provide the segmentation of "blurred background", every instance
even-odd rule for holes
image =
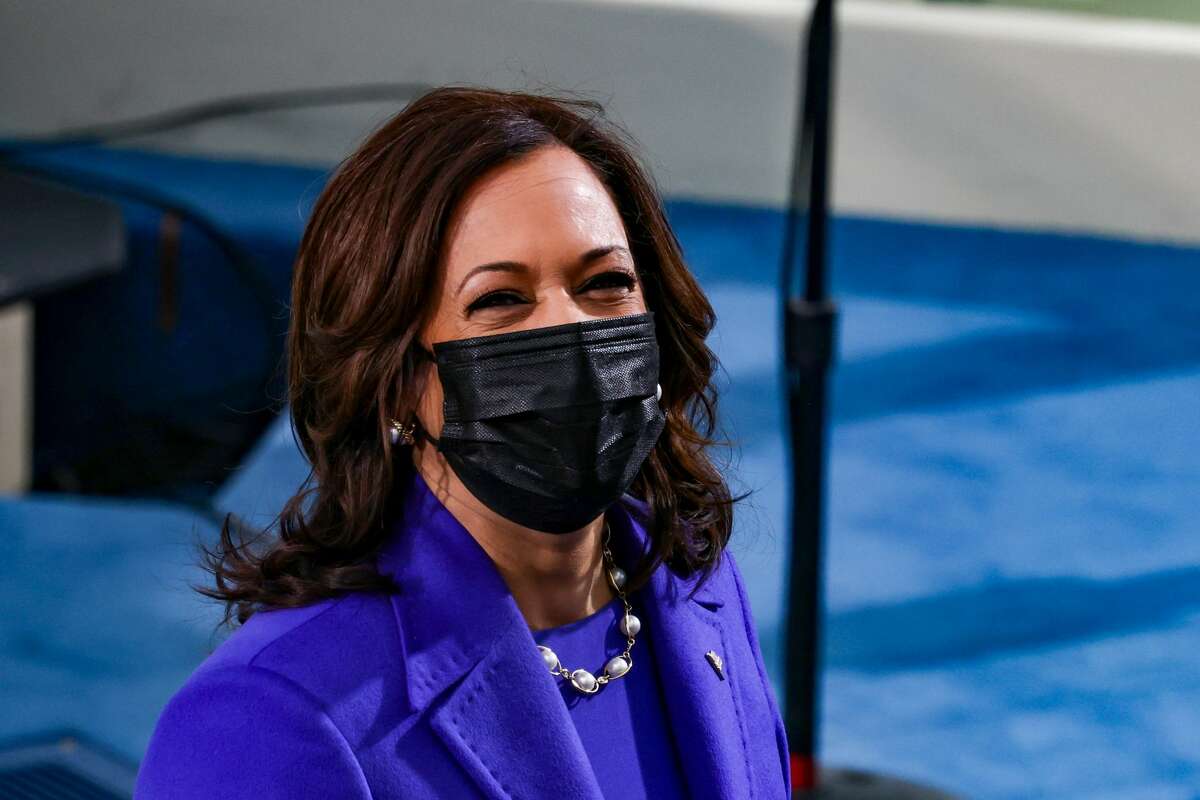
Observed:
[[[339,159],[422,87],[454,82],[589,94],[634,134],[667,199],[670,219],[720,318],[711,342],[721,359],[722,424],[737,444],[727,470],[734,487],[755,491],[739,510],[733,546],[745,573],[767,663],[781,698],[788,522],[778,283],[798,92],[798,42],[811,5],[801,0],[435,0],[341,4],[163,0],[102,4],[9,0],[0,6],[0,669],[0,784],[27,779],[31,753],[89,759],[95,780],[119,794],[165,702],[218,641],[219,609],[196,594],[198,541],[213,541],[224,512],[265,525],[308,473],[280,404],[291,263],[311,205]],[[977,798],[1200,798],[1200,229],[1200,3],[1190,0],[840,1],[834,121],[831,290],[842,311],[832,388],[821,758],[876,769]],[[274,102],[330,99],[302,92],[369,85],[354,101],[272,109]]]

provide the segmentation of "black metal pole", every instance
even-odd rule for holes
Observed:
[[[783,251],[782,290],[789,429],[792,456],[791,551],[786,642],[786,687],[785,720],[789,740],[793,789],[800,791],[813,789],[817,782],[816,754],[818,745],[819,687],[823,579],[822,575],[827,415],[827,379],[833,356],[837,310],[827,297],[827,246],[829,154],[834,44],[834,0],[817,0],[800,52],[800,75],[804,97],[798,117],[790,198]],[[804,269],[804,294],[798,294],[794,275]]]
[[[791,549],[786,637],[785,710],[794,797],[815,800],[956,800],[953,796],[928,787],[858,769],[832,768],[818,763],[821,630],[823,604],[824,511],[828,434],[828,377],[833,363],[838,310],[828,296],[827,243],[829,212],[828,192],[832,127],[833,70],[835,50],[834,0],[817,0],[801,46],[799,66],[804,98],[797,119],[791,188],[784,243],[781,293],[791,461]],[[796,285],[795,275],[804,270],[803,292]]]

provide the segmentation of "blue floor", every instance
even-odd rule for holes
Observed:
[[[4,539],[5,557],[0,560],[0,594],[5,612],[0,616],[0,741],[57,729],[76,729],[132,760],[139,760],[162,705],[214,644],[215,610],[186,586],[204,577],[194,568],[193,543],[211,540],[218,528],[205,517],[168,505],[34,495],[18,500],[0,499],[0,534]]]
[[[1200,511],[1200,252],[1087,238],[946,228],[848,218],[833,229],[835,283],[843,314],[831,441],[823,755],[831,762],[872,767],[927,781],[976,797],[1200,797]],[[773,674],[779,676],[786,505],[775,308],[769,274],[732,268],[741,233],[714,231],[708,209],[686,207],[679,231],[721,314],[716,346],[729,372],[725,401],[729,424],[742,444],[735,474],[756,494],[742,514],[735,549],[754,576],[749,586]],[[756,214],[743,210],[744,229],[753,230]],[[758,255],[765,273],[772,261],[769,250]]]
[[[832,398],[823,755],[831,763],[881,769],[980,798],[1198,798],[1200,782],[1200,510],[1200,250],[1104,239],[847,218],[837,220],[832,235],[834,289],[843,312]],[[0,621],[0,738],[55,727],[79,727],[135,759],[141,756],[158,709],[212,644],[217,610],[186,589],[200,579],[188,542],[216,530],[209,516],[155,504],[42,498],[0,500],[0,529],[15,554],[0,564],[0,597],[18,612]],[[676,202],[669,209],[677,232],[720,317],[712,343],[720,356],[723,422],[738,444],[727,472],[737,486],[755,491],[739,512],[733,547],[744,567],[769,666],[779,679],[786,506],[775,279],[782,221],[773,211]],[[278,424],[217,495],[216,506],[268,519],[304,473],[285,424]],[[286,190],[268,201],[256,191],[255,227],[296,212],[296,173],[289,173]],[[186,180],[186,169],[172,161],[172,178]],[[236,210],[225,206],[222,219],[238,225]]]

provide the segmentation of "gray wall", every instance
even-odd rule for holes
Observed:
[[[114,120],[232,93],[386,80],[457,82],[584,91],[605,101],[640,141],[663,188],[672,195],[778,205],[785,197],[795,95],[796,42],[807,3],[788,0],[448,0],[413,2],[284,3],[277,0],[128,0],[122,4],[8,0],[0,8],[0,123],[9,133],[47,131],[65,125]],[[1194,152],[1200,133],[1193,87],[1200,85],[1200,28],[994,8],[842,0],[835,203],[843,211],[897,217],[1103,233],[1200,242],[1200,160]],[[321,162],[334,162],[393,107],[365,106],[350,110],[263,115],[204,128],[154,144],[172,148]]]

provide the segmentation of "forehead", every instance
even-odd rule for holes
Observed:
[[[615,244],[628,245],[622,219],[604,185],[582,158],[565,146],[548,146],[487,172],[469,188],[454,211],[449,225],[445,260],[448,276],[488,261],[509,260],[550,265],[564,259],[573,259],[592,247]]]

